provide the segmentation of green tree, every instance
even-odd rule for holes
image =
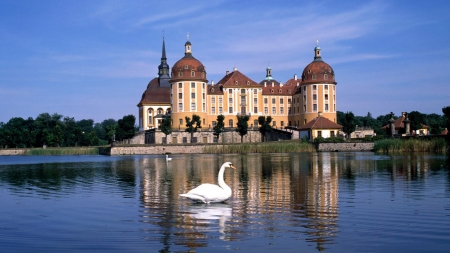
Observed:
[[[236,132],[238,132],[241,137],[241,143],[243,143],[243,136],[247,134],[248,132],[248,120],[251,118],[247,115],[245,115],[241,116],[237,115],[237,125]]]
[[[410,126],[411,130],[417,130],[422,128],[422,124],[424,123],[424,115],[421,113],[417,111],[413,111],[408,114],[408,117],[411,122],[410,121]]]
[[[60,134],[61,129],[64,133],[64,125],[61,119],[63,116],[56,113],[51,115],[47,113],[42,113],[35,119],[34,124],[35,130],[34,128],[36,139],[36,145],[39,146],[45,145],[52,146],[57,146],[59,143]],[[59,128],[54,128],[59,124]]]
[[[192,119],[191,121],[191,118],[187,116],[185,117],[186,123],[186,127],[185,131],[190,133],[191,137],[191,143],[193,143],[193,134],[198,131],[196,130],[199,128],[201,128],[201,119],[199,115],[193,114]]]
[[[352,112],[348,112],[346,113],[345,114],[345,118],[343,122],[342,123],[344,133],[346,133],[347,137],[347,139],[350,138],[350,134],[355,131],[356,127],[356,125],[354,119],[354,115]]]
[[[163,120],[161,126],[161,131],[165,134],[166,144],[168,143],[167,136],[172,133],[171,122],[171,117],[170,115],[166,115],[166,116]]]
[[[218,141],[220,135],[224,130],[224,121],[225,117],[222,115],[218,115],[217,118],[217,122],[215,126],[213,128],[213,135],[215,135]]]
[[[118,120],[118,127],[116,130],[116,138],[120,140],[127,139],[129,139],[135,136],[135,130],[136,132],[135,123],[135,116],[133,115],[127,115],[122,118],[123,119]]]
[[[272,121],[272,117],[270,116],[264,117],[266,116],[259,116],[258,119],[259,129],[258,129],[261,134],[261,138],[262,142],[266,141],[266,134],[271,132],[272,131],[272,127],[270,124]]]

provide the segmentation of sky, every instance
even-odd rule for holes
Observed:
[[[434,113],[442,115],[442,108],[450,105],[450,1],[406,1],[402,0],[380,1],[282,1],[146,1],[94,1],[48,0],[42,1],[0,0],[0,122],[7,123],[12,117],[35,118],[42,113],[55,113],[78,120],[91,119],[98,123],[111,118],[117,120],[128,114],[138,115],[138,103],[150,80],[156,76],[161,59],[162,39],[164,35],[169,67],[184,56],[184,44],[189,33],[193,56],[202,62],[206,69],[208,82],[217,82],[229,71],[235,68],[256,82],[264,80],[267,66],[272,67],[272,77],[283,83],[295,75],[301,76],[302,71],[313,59],[317,39],[321,49],[322,59],[334,69],[337,83],[337,111],[352,112],[357,116],[366,116],[369,112],[375,117],[393,112],[398,116],[403,112],[417,111],[428,114]]]

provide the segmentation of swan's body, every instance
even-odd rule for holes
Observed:
[[[173,158],[169,158],[167,154],[166,157],[166,161],[171,161],[172,159]]]
[[[181,194],[179,195],[190,199],[196,202],[208,203],[221,202],[225,201],[231,197],[232,192],[230,187],[224,182],[223,176],[226,166],[231,168],[236,169],[230,162],[225,162],[221,167],[218,176],[218,185],[210,184],[203,184],[191,190],[185,194]]]

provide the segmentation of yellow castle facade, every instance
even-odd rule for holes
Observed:
[[[316,118],[320,111],[322,117],[326,118],[333,122],[337,122],[336,113],[336,84],[334,70],[321,59],[321,49],[317,44],[314,50],[314,60],[304,68],[301,77],[295,76],[284,83],[276,81],[272,76],[270,66],[266,70],[266,78],[258,83],[248,77],[235,68],[231,72],[227,71],[224,77],[217,83],[208,83],[206,68],[201,62],[192,55],[192,43],[188,40],[184,46],[184,56],[174,64],[171,70],[167,62],[164,39],[163,41],[161,63],[158,68],[158,76],[150,81],[138,104],[139,112],[139,127],[141,131],[154,128],[158,129],[166,116],[170,114],[172,128],[182,130],[186,128],[186,117],[192,118],[194,114],[200,116],[202,128],[210,128],[216,125],[218,115],[224,115],[224,127],[236,127],[238,116],[248,115],[250,119],[248,123],[250,127],[258,127],[258,116],[272,116],[272,126],[276,128],[291,127],[295,129],[304,125]]]

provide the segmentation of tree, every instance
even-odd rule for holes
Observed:
[[[348,139],[349,137],[350,139],[350,134],[355,131],[356,125],[354,121],[354,114],[351,112],[347,112],[346,114],[345,112],[345,117],[343,122],[342,123],[344,133],[346,133]]]
[[[410,126],[411,130],[418,130],[422,128],[422,124],[424,123],[424,115],[421,113],[417,111],[413,111],[408,114],[408,118],[411,122],[410,121]]]
[[[251,118],[247,115],[245,115],[241,116],[237,115],[237,125],[236,132],[238,132],[241,137],[241,143],[243,143],[243,136],[247,134],[248,132],[248,120]]]
[[[187,116],[185,117],[186,123],[186,127],[185,131],[190,133],[191,135],[191,143],[193,143],[193,134],[198,130],[196,129],[201,128],[201,117],[193,113],[192,120]]]
[[[118,120],[118,128],[116,133],[116,137],[120,140],[127,139],[134,137],[136,129],[135,128],[135,116],[133,115],[128,115],[121,118],[123,119]]]
[[[172,133],[171,124],[171,117],[170,115],[166,115],[166,116],[163,120],[162,124],[161,125],[161,130],[165,135],[166,140],[166,144],[168,143],[167,136]]]
[[[213,128],[213,135],[215,135],[218,141],[220,135],[224,130],[224,121],[225,117],[222,115],[218,115],[217,118],[217,122],[215,126]]]
[[[272,121],[272,117],[270,116],[264,117],[266,116],[259,116],[258,119],[259,129],[258,129],[261,134],[262,142],[266,141],[266,134],[271,132],[272,130],[272,128],[270,124]]]

